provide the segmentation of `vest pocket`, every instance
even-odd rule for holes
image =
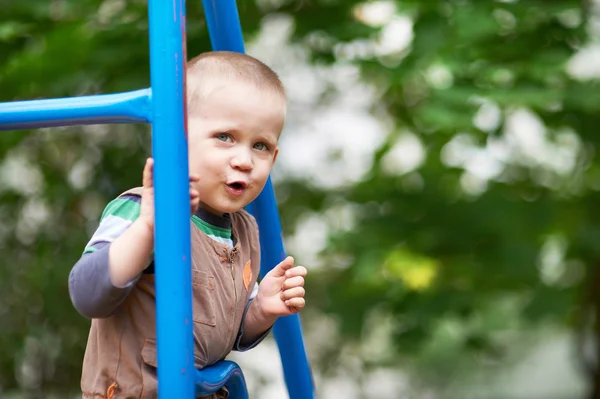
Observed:
[[[192,270],[193,303],[193,316],[194,322],[216,327],[216,320],[214,300],[215,290],[215,278],[200,270]]]
[[[141,366],[142,388],[141,398],[144,399],[156,398],[158,385],[157,376],[157,354],[156,341],[151,339],[145,339],[141,353],[142,362]]]

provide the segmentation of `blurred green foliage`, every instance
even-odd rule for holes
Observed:
[[[246,39],[254,37],[264,17],[276,13],[290,15],[294,21],[293,42],[306,48],[314,64],[351,63],[359,66],[363,79],[377,89],[380,96],[372,111],[393,121],[386,143],[376,152],[369,174],[354,185],[325,190],[305,179],[288,179],[279,183],[281,217],[287,234],[291,234],[304,215],[350,204],[355,212],[353,227],[333,232],[322,255],[326,266],[314,271],[309,282],[309,312],[324,312],[337,318],[345,342],[361,341],[374,315],[383,314],[390,322],[394,349],[375,362],[393,364],[407,362],[444,384],[449,372],[467,358],[482,365],[502,360],[513,343],[510,332],[545,323],[574,327],[590,309],[581,306],[587,276],[600,259],[600,213],[594,210],[599,199],[600,165],[595,155],[600,119],[600,91],[595,80],[576,80],[566,72],[573,55],[595,39],[588,25],[588,3],[577,0],[478,1],[466,0],[395,1],[395,13],[412,18],[413,39],[407,48],[384,54],[354,52],[357,41],[377,41],[383,31],[361,19],[361,2],[348,0],[280,1],[239,1],[239,9]],[[88,238],[106,201],[140,180],[137,167],[149,153],[148,127],[114,126],[107,132],[92,126],[0,134],[0,250],[6,261],[0,271],[0,386],[4,391],[19,387],[33,396],[76,389],[88,323],[73,310],[67,292],[67,276]],[[149,86],[146,1],[29,0],[3,3],[0,26],[0,101],[126,91]],[[414,171],[391,173],[385,169],[386,156],[408,131],[422,143],[425,159]],[[448,154],[458,142],[491,158],[500,142],[505,150],[497,162],[499,170],[487,179],[474,176],[467,161],[448,162]],[[544,129],[543,140],[528,140],[523,147],[512,145],[510,118],[524,109],[538,117]],[[188,54],[197,54],[210,48],[200,2],[188,2]],[[339,345],[332,352],[310,353],[319,368],[335,367],[343,346]],[[498,113],[497,124],[473,123],[485,105]],[[546,160],[535,154],[549,147],[552,151]]]

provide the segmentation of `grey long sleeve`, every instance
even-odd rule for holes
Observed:
[[[243,328],[247,313],[252,303],[253,299],[250,299],[246,305],[244,312],[239,330],[233,348],[234,351],[244,352],[249,350],[255,347],[261,342],[271,333],[272,327],[265,331],[261,336],[257,337],[255,341],[250,343],[246,345],[242,345],[241,342],[244,332]]]
[[[109,253],[110,243],[93,252],[84,254],[74,266],[69,276],[69,291],[72,303],[79,313],[88,318],[105,318],[110,316],[115,310],[127,297],[135,284],[135,281],[124,288],[120,288],[116,287],[111,283],[109,273]]]

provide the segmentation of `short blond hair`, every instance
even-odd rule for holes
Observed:
[[[252,84],[258,89],[266,94],[271,95],[282,100],[285,115],[286,96],[284,87],[277,74],[269,67],[254,57],[242,53],[223,51],[213,51],[204,53],[188,61],[186,78],[187,94],[187,105],[189,113],[194,112],[216,87],[224,82],[236,82]]]

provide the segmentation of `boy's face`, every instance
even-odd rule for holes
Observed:
[[[278,138],[283,126],[284,102],[273,95],[266,94],[249,84],[232,82],[225,83],[209,94],[196,111],[189,115],[188,128],[189,164],[190,174],[198,175],[201,179],[193,186],[198,190],[202,207],[215,214],[232,213],[238,211],[256,198],[263,189],[278,153]]]

